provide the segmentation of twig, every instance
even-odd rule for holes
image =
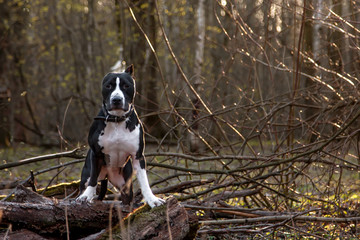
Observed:
[[[32,170],[30,170],[30,178],[28,182],[30,185],[33,191],[36,192],[35,179],[35,178],[34,174]]]
[[[244,233],[253,233],[254,231],[254,230],[250,228],[254,228],[254,225],[244,225],[246,226],[241,226],[228,228],[214,229],[201,229],[196,233],[201,234],[224,234],[239,233],[243,232]],[[257,224],[256,227],[259,227],[268,226],[268,224]]]
[[[166,178],[161,179],[157,181],[152,182],[150,185],[152,187],[164,182],[166,182],[171,179],[173,178],[177,178],[180,179],[177,177],[184,176],[188,176],[192,174],[188,173],[178,173],[176,174],[167,176]]]
[[[185,208],[189,208],[195,210],[209,210],[217,212],[223,213],[240,216],[245,217],[258,217],[261,215],[250,213],[248,213],[252,211],[252,209],[241,208],[230,208],[212,207],[207,207],[192,205],[186,204],[182,204]]]
[[[64,168],[57,172],[52,178],[47,185],[43,190],[41,193],[41,195],[43,195],[50,185],[55,178],[62,172],[67,168],[65,166]]]
[[[225,200],[233,198],[237,198],[241,197],[248,196],[256,194],[260,192],[260,189],[243,189],[245,190],[235,191],[224,191],[220,193],[216,194],[205,199],[203,200],[206,202],[216,202],[220,200]]]
[[[186,189],[187,189],[203,185],[213,182],[216,179],[209,179],[207,180],[194,180],[184,181],[177,184],[173,185],[158,189],[154,189],[153,192],[154,194],[165,193],[170,193],[174,192],[178,193],[182,192]]]
[[[258,209],[251,209],[245,208],[233,207],[229,208],[225,207],[214,207],[202,206],[187,204],[180,204],[186,208],[190,209],[199,210],[211,210],[218,211],[225,210],[234,211],[245,212],[249,212],[258,211]]]
[[[229,171],[223,170],[208,170],[192,169],[184,167],[182,167],[166,164],[159,163],[153,162],[148,162],[147,164],[148,166],[152,166],[164,168],[171,169],[179,171],[188,172],[190,172],[194,174],[228,174],[231,172]],[[231,171],[232,172],[237,172],[235,171]]]

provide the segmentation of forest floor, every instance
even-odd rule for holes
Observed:
[[[167,187],[179,184],[183,181],[196,181],[188,176],[179,176],[170,182],[155,183],[173,173],[168,169],[148,167],[149,182],[157,184],[151,188],[164,197],[173,195],[190,211],[198,216],[201,225],[196,239],[356,239],[360,238],[360,228],[358,223],[360,219],[360,179],[358,174],[353,172],[342,174],[341,186],[324,185],[323,188],[332,188],[334,191],[326,191],[328,196],[319,196],[311,195],[303,186],[297,189],[291,189],[295,192],[301,192],[294,201],[289,199],[284,202],[276,204],[270,203],[274,198],[267,193],[262,194],[260,190],[254,193],[258,196],[254,200],[250,194],[235,190],[241,195],[227,196],[222,188],[213,190],[211,194],[189,197],[195,193],[205,191],[214,186],[213,180],[217,174],[204,174],[200,177],[205,181],[200,185],[188,188],[178,186],[179,192],[173,191],[160,191]],[[30,169],[34,173],[75,159],[72,158],[59,158],[46,160],[6,169],[0,171],[0,177],[4,183],[24,180],[30,176]],[[61,183],[67,183],[79,180],[83,161],[64,168],[52,170],[35,176],[35,184],[38,189]],[[58,149],[45,149],[24,145],[20,145],[15,148],[0,149],[0,159],[2,164],[38,156],[60,152]],[[0,192],[3,197],[11,193],[12,189],[3,188]],[[188,168],[207,169],[192,162]],[[316,180],[318,172],[314,169],[309,177]],[[134,192],[138,191],[135,179]],[[334,178],[341,176],[335,173]],[[262,206],[258,201],[263,201]],[[85,148],[82,154],[86,154]],[[336,191],[341,187],[342,191]],[[240,219],[246,219],[242,223]]]

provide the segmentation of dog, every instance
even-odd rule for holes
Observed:
[[[98,114],[94,119],[89,131],[88,140],[90,148],[87,154],[84,166],[81,173],[80,194],[77,200],[91,202],[94,198],[96,194],[96,188],[98,181],[102,181],[98,200],[103,200],[106,193],[108,180],[121,192],[121,199],[125,204],[129,204],[133,199],[132,182],[133,169],[135,171],[144,199],[150,207],[161,206],[165,201],[155,196],[152,192],[150,188],[146,172],[146,163],[144,155],[144,132],[142,124],[138,117],[134,107],[134,98],[136,93],[134,75],[134,68],[131,64],[123,73],[109,73],[102,79],[102,92],[103,104]]]

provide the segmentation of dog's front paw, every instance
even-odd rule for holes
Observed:
[[[87,196],[83,194],[81,195],[80,196],[76,198],[76,202],[82,203],[87,202],[92,203],[93,201],[93,197],[91,197]]]
[[[166,201],[162,199],[155,196],[152,196],[151,198],[146,201],[151,208],[152,208],[163,205],[165,202]]]
[[[96,194],[96,187],[92,187],[88,186],[84,192],[75,200],[78,202],[88,202],[92,203],[94,198]]]

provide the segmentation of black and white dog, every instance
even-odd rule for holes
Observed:
[[[134,108],[133,103],[136,91],[133,75],[134,71],[133,64],[122,73],[110,73],[105,76],[102,82],[103,107],[95,118],[89,132],[88,141],[90,148],[88,152],[81,176],[80,191],[80,195],[76,200],[83,201],[92,201],[96,194],[96,188],[98,181],[101,181],[101,189],[97,200],[102,200],[106,194],[107,188],[107,180],[109,180],[115,187],[121,191],[121,198],[127,205],[132,199],[133,196],[131,176],[134,168],[145,201],[152,207],[158,206],[164,203],[164,200],[156,197],[152,192],[149,185],[145,169],[146,165],[144,154],[144,136],[143,127]]]

